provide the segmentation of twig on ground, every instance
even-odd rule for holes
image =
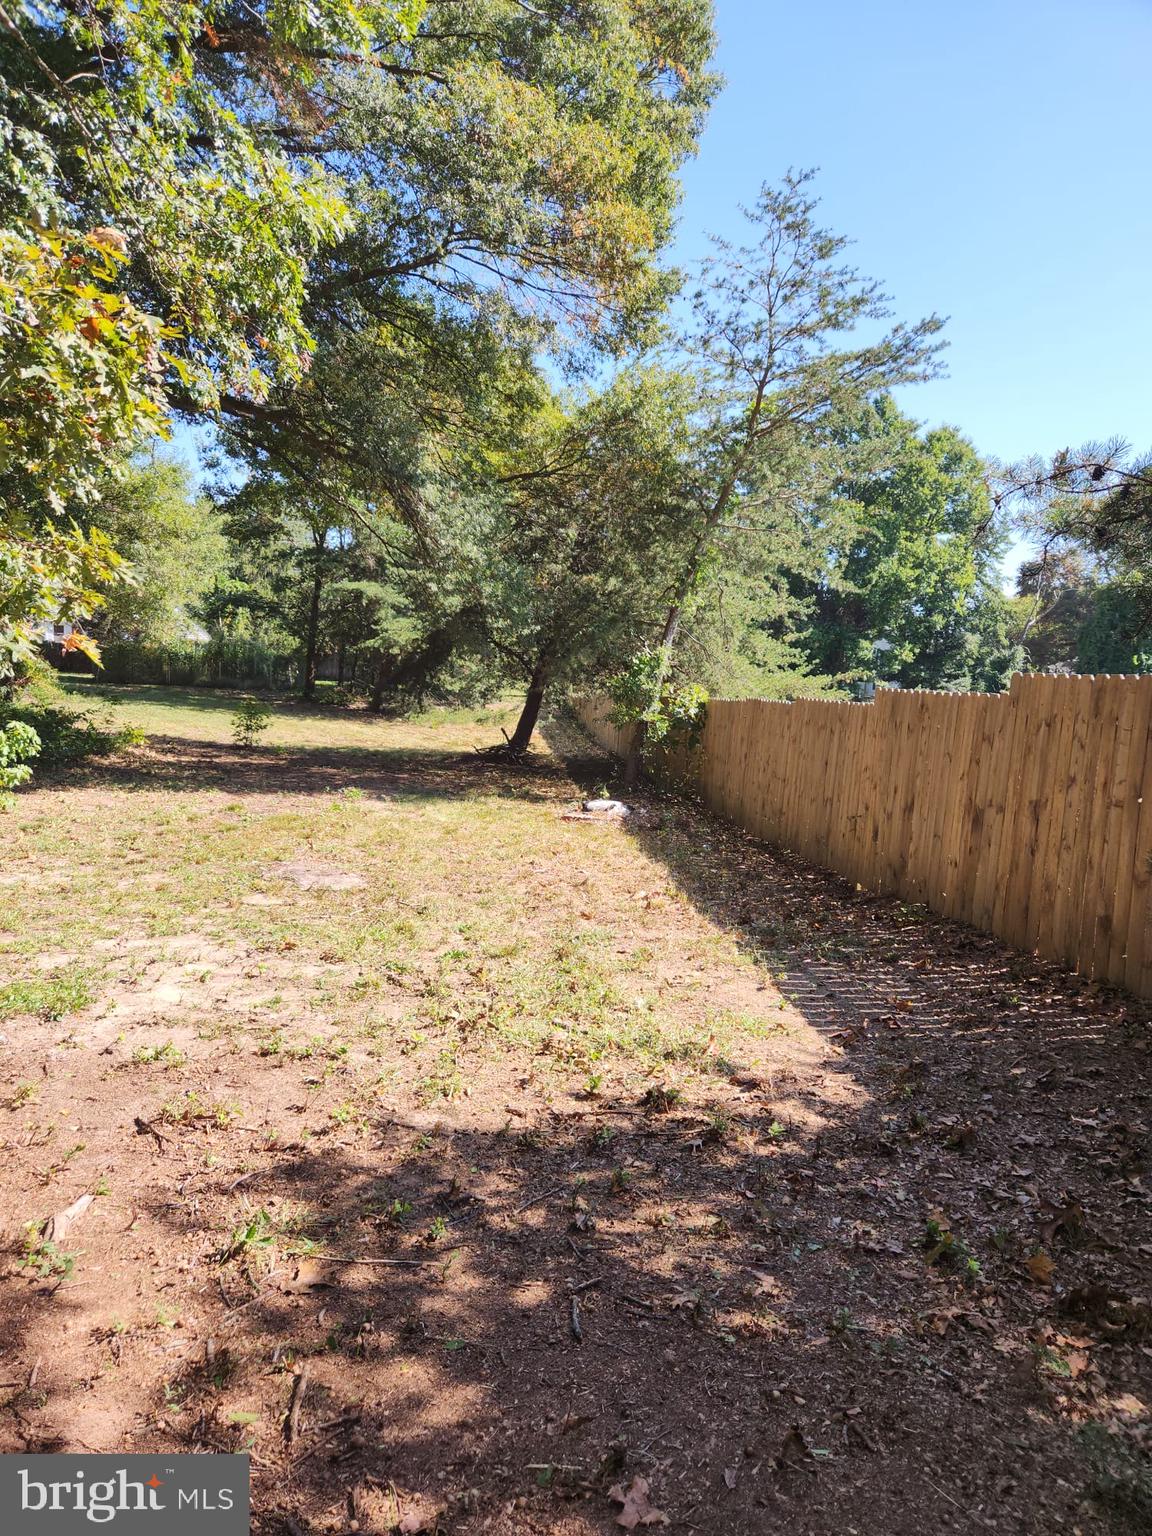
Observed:
[[[298,1436],[300,1415],[304,1399],[309,1383],[309,1365],[305,1361],[294,1381],[289,1409],[285,1420],[284,1435],[287,1444],[291,1445]]]
[[[420,1260],[373,1257],[339,1256],[320,1253],[310,1256],[317,1262],[336,1264],[412,1267],[437,1267],[442,1266],[443,1260],[424,1259]]]
[[[564,1185],[556,1185],[535,1196],[514,1209],[512,1215],[518,1215],[529,1209],[542,1203],[556,1194],[560,1193],[564,1190]]]

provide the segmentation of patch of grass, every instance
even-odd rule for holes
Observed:
[[[58,1020],[88,1005],[94,998],[87,972],[71,969],[65,969],[53,975],[10,983],[0,988],[0,1020],[22,1015],[31,1015],[46,1021]]]
[[[187,1125],[204,1122],[211,1123],[222,1129],[231,1124],[240,1114],[239,1106],[232,1101],[218,1101],[205,1098],[195,1090],[188,1090],[183,1096],[168,1100],[161,1106],[155,1118],[170,1125]]]
[[[306,1234],[307,1217],[305,1212],[289,1203],[283,1206],[251,1208],[245,1207],[218,1257],[221,1264],[237,1258],[250,1263],[257,1258],[271,1264],[279,1252],[298,1257],[314,1251],[317,1244]]]
[[[132,1053],[132,1062],[140,1065],[159,1065],[165,1068],[175,1069],[183,1066],[186,1061],[185,1054],[170,1041],[166,1041],[160,1044],[138,1046]]]
[[[452,1100],[460,1095],[464,1081],[455,1050],[446,1047],[438,1053],[433,1069],[418,1082],[416,1089],[417,1095],[424,1103],[440,1099]]]

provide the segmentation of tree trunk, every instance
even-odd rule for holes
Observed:
[[[343,643],[338,646],[337,653],[337,682],[338,686],[342,686],[344,682],[345,664],[345,647]]]
[[[317,656],[322,584],[323,580],[319,560],[317,560],[313,581],[308,616],[306,634],[304,671],[302,697],[309,701],[315,697],[317,680]]]
[[[669,608],[660,642],[661,659],[657,687],[658,696],[671,669],[672,657],[685,605],[698,579],[713,536],[738,485],[763,408],[765,382],[762,382],[750,415],[744,447],[720,488],[693,545]],[[624,764],[623,788],[632,789],[638,780],[647,736],[647,723],[639,721]]]
[[[509,750],[514,753],[522,753],[527,749],[535,729],[544,699],[549,678],[549,663],[542,657],[537,663],[532,673],[521,713],[514,732],[508,743]]]
[[[661,661],[658,673],[657,690],[658,696],[671,669],[672,656],[680,625],[684,603],[700,569],[706,544],[698,541],[696,550],[668,612],[660,642]],[[623,789],[628,792],[635,788],[640,776],[643,755],[647,740],[648,724],[644,719],[638,721],[624,762]]]
[[[372,713],[380,713],[383,707],[384,695],[390,675],[390,656],[386,653],[382,652],[378,658],[374,674],[369,707]]]

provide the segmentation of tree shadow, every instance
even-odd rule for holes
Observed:
[[[973,1519],[1016,1516],[1021,1530],[1063,1529],[1083,1490],[1039,1491],[1047,1467],[1074,1444],[1027,1352],[996,1354],[1018,1321],[986,1306],[953,1268],[928,1266],[907,1233],[878,1217],[876,1192],[828,1188],[860,1133],[853,1114],[783,1139],[774,1129],[781,1108],[753,1102],[721,1130],[694,1113],[582,1109],[510,1127],[466,1124],[458,1107],[420,1121],[383,1118],[365,1130],[359,1148],[295,1146],[259,1159],[238,1200],[233,1175],[187,1174],[165,1188],[186,1137],[154,1150],[151,1194],[137,1203],[139,1230],[173,1253],[198,1253],[199,1283],[168,1288],[174,1310],[197,1309],[159,1371],[149,1333],[124,1333],[106,1374],[145,1380],[131,1449],[253,1451],[256,1530],[345,1529],[353,1509],[362,1529],[388,1530],[418,1512],[446,1531],[608,1532],[617,1528],[610,1490],[641,1476],[678,1527],[714,1532],[758,1533],[769,1520],[813,1532],[843,1531],[846,1497],[866,1530],[903,1531],[950,1524],[948,1497],[962,1498]],[[46,1354],[67,1324],[67,1286],[22,1309],[22,1349]],[[54,1431],[38,1437],[35,1412],[24,1411],[28,1450],[76,1449],[77,1413],[57,1410]],[[298,1212],[288,1236],[263,1249],[259,1213]],[[283,1437],[301,1365],[308,1369],[295,1440]]]
[[[471,1042],[478,1066],[452,1101],[419,1110],[381,1093],[343,1121],[310,1109],[315,1067],[245,1060],[251,1108],[241,1125],[144,1123],[120,1106],[127,1212],[100,1207],[83,1239],[88,1264],[165,1300],[183,1323],[92,1338],[82,1373],[59,1345],[87,1323],[82,1292],[24,1276],[5,1288],[0,1333],[20,1374],[0,1413],[10,1449],[75,1448],[104,1433],[118,1449],[252,1450],[258,1531],[397,1530],[408,1516],[465,1536],[610,1536],[621,1510],[609,1492],[642,1477],[676,1529],[744,1536],[774,1528],[817,1536],[957,1530],[1133,1532],[1147,1527],[1139,1457],[1150,1390],[1147,1008],[1034,963],[997,943],[768,851],[681,800],[648,795],[645,817],[588,835],[633,838],[690,900],[775,978],[801,1024],[818,1029],[828,1049],[757,1074],[700,1039],[696,1057],[707,1086],[679,1100],[657,1071],[625,1101],[602,1103],[592,1091],[527,1091],[532,1061],[481,1030]],[[548,734],[589,786],[602,782],[606,766],[556,726]],[[517,797],[532,786],[513,769],[476,779]],[[378,770],[460,778],[460,760]],[[297,1437],[284,1441],[294,1392],[301,1397]]]
[[[328,795],[348,790],[389,798],[467,798],[490,796],[532,800],[552,800],[566,783],[563,767],[553,758],[538,752],[519,764],[456,748],[350,747],[244,747],[157,734],[143,747],[121,750],[106,758],[91,758],[74,765],[38,773],[35,788],[60,792],[95,784],[126,791],[177,793],[218,790],[237,795]]]

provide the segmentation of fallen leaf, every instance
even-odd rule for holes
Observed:
[[[422,1509],[416,1508],[408,1510],[400,1519],[395,1528],[400,1536],[419,1536],[419,1533],[436,1531],[439,1516],[443,1506]]]
[[[320,1261],[305,1259],[300,1262],[290,1277],[286,1277],[279,1282],[279,1290],[289,1294],[306,1294],[321,1290],[334,1288],[336,1268]]]
[[[783,1286],[772,1276],[760,1271],[752,1271],[754,1282],[750,1289],[751,1296],[778,1299],[783,1296]]]
[[[701,1299],[699,1292],[689,1289],[685,1289],[673,1294],[668,1301],[669,1310],[696,1310],[700,1307]]]
[[[1084,1212],[1082,1206],[1075,1202],[1069,1202],[1054,1211],[1041,1227],[1041,1241],[1050,1246],[1058,1232],[1062,1231],[1068,1236],[1074,1238],[1082,1231]]]
[[[621,1483],[609,1490],[609,1498],[623,1506],[615,1522],[626,1530],[632,1530],[639,1526],[664,1525],[669,1523],[669,1517],[651,1504],[649,1497],[650,1487],[646,1479],[637,1475],[626,1490]]]
[[[1040,1250],[1028,1257],[1025,1261],[1025,1266],[1029,1274],[1038,1284],[1046,1286],[1050,1285],[1055,1271],[1055,1265],[1052,1259],[1044,1252]]]
[[[1089,1355],[1084,1350],[1070,1350],[1064,1358],[1068,1367],[1070,1378],[1075,1379],[1080,1377],[1089,1366]]]

